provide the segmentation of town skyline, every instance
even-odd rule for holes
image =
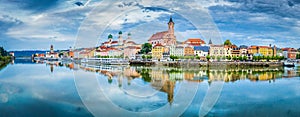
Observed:
[[[101,1],[93,0],[85,6],[78,6],[74,4],[75,0],[61,2],[50,0],[36,4],[30,1],[3,1],[4,3],[0,9],[5,12],[1,13],[0,24],[3,29],[0,33],[1,38],[0,45],[10,51],[15,50],[47,50],[50,45],[54,45],[58,50],[67,49],[75,43],[77,31],[89,11],[96,6],[101,6]],[[208,10],[216,25],[219,29],[224,41],[229,38],[234,44],[241,45],[250,45],[255,42],[260,42],[255,45],[277,45],[277,47],[286,47],[286,45],[295,48],[299,48],[300,46],[297,42],[299,36],[300,26],[299,17],[295,14],[299,14],[299,3],[295,1],[291,1],[283,0],[275,2],[271,1],[255,2],[255,1],[246,3],[242,2],[235,2],[224,0],[226,1],[200,1],[196,3]],[[144,7],[143,3],[133,2],[130,4],[139,6],[136,10],[117,18],[103,34],[99,37],[104,41],[108,33],[112,33],[115,38],[118,31],[131,32],[133,36],[133,40],[141,44],[152,34],[166,28],[165,23],[171,14],[176,21],[175,30],[176,35],[182,35],[182,39],[178,37],[177,41],[183,41],[189,38],[200,38],[208,42],[209,39],[203,38],[192,26],[187,19],[183,18],[180,14],[174,13],[167,10],[154,7]],[[121,6],[130,5],[125,2],[115,2],[112,7],[121,8]],[[140,29],[144,29],[148,36],[137,32]],[[144,27],[149,23],[156,25],[145,29]],[[139,14],[142,16],[138,18],[135,14]],[[182,1],[182,4],[189,4],[186,2]],[[166,5],[169,3],[161,3]]]

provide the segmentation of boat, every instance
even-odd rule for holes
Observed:
[[[287,60],[285,61],[284,62],[284,66],[287,67],[295,67],[295,63],[292,61]]]
[[[129,61],[121,58],[84,58],[86,59],[82,59],[81,62],[82,63],[93,64],[97,64],[112,65],[128,65],[130,64]]]

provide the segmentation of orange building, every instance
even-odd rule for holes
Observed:
[[[282,48],[283,54],[284,57],[290,59],[296,59],[297,51],[296,49],[292,48]]]
[[[188,47],[190,46],[184,48],[184,56],[193,56],[194,54],[194,48],[192,47]]]

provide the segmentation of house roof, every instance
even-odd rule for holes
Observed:
[[[206,44],[205,43],[205,41],[201,40],[203,39],[197,38],[190,38],[184,42],[187,44],[196,45]]]
[[[156,40],[161,39],[166,35],[168,34],[168,31],[164,31],[162,32],[158,32],[152,35],[150,39],[149,38],[149,42],[151,40]]]
[[[157,44],[152,48],[159,47],[161,46],[162,47],[165,47],[161,44],[159,43]]]

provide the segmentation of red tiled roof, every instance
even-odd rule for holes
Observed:
[[[163,45],[159,43],[157,44],[152,48],[154,48],[160,46],[164,47],[163,46]]]
[[[164,31],[162,32],[158,32],[152,35],[150,39],[149,38],[149,42],[151,40],[156,40],[161,39],[166,35],[168,34],[168,31]]]
[[[125,42],[128,43],[137,44],[133,41],[127,41],[129,42]]]
[[[205,41],[201,40],[203,39],[197,38],[190,38],[184,42],[187,44],[194,45],[198,45],[205,44]]]

